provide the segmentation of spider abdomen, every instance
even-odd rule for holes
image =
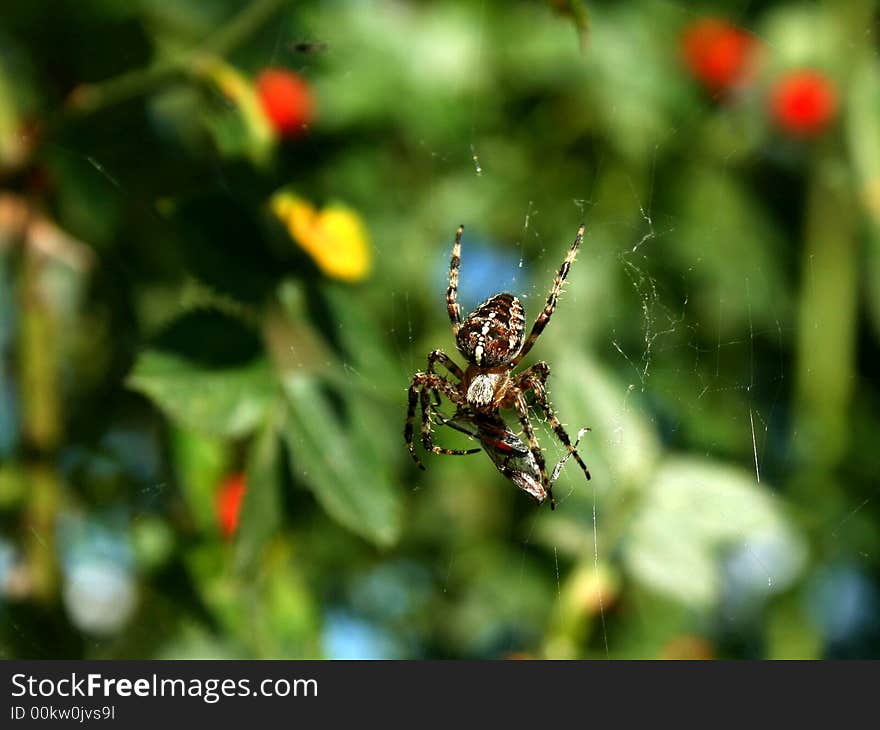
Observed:
[[[504,364],[512,360],[521,348],[524,336],[525,318],[523,306],[518,298],[508,293],[502,293],[488,299],[471,312],[463,323],[457,334],[457,347],[468,361],[482,368],[489,368]]]

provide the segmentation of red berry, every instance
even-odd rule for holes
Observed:
[[[245,474],[239,473],[230,476],[224,480],[219,489],[217,496],[217,514],[220,531],[226,539],[231,539],[237,530],[241,507],[246,490]]]
[[[695,22],[687,27],[683,33],[681,45],[684,59],[691,73],[713,92],[725,91],[748,78],[756,42],[753,36],[724,20],[707,18]]]
[[[291,137],[304,133],[306,125],[312,120],[314,112],[314,100],[308,83],[294,72],[283,69],[271,68],[260,72],[256,82],[257,91],[263,110],[275,129],[280,135]]]
[[[821,72],[813,70],[802,70],[786,74],[777,81],[771,93],[770,106],[773,118],[782,129],[796,136],[813,136],[825,130],[836,115],[838,104],[838,97],[835,84]]]

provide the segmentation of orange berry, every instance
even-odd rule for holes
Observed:
[[[838,97],[836,87],[832,80],[819,71],[807,69],[788,73],[779,79],[772,90],[770,100],[770,110],[773,118],[780,128],[796,136],[813,136],[824,131],[835,117],[838,106]]]
[[[286,69],[270,68],[262,71],[257,78],[256,83],[257,91],[263,111],[279,135],[293,137],[304,133],[314,114],[314,101],[309,84],[297,74]]]
[[[748,77],[756,43],[753,36],[724,20],[711,18],[706,18],[697,21],[687,27],[682,36],[681,46],[684,60],[691,73],[713,92],[724,91],[742,82]]]
[[[220,531],[226,539],[231,539],[236,533],[239,521],[241,507],[246,490],[245,474],[237,473],[224,480],[220,486],[217,496],[217,515]]]

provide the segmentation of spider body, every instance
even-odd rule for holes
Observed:
[[[413,437],[416,408],[421,407],[421,433],[423,448],[436,454],[459,455],[474,453],[481,449],[453,450],[433,445],[431,427],[431,396],[444,396],[456,406],[456,414],[449,424],[468,423],[472,431],[460,428],[479,440],[500,472],[541,503],[548,498],[554,509],[551,480],[547,476],[543,453],[537,441],[529,416],[526,394],[532,392],[535,406],[540,409],[558,437],[581,467],[588,480],[591,475],[550,405],[545,387],[550,370],[546,362],[538,362],[519,373],[513,373],[517,366],[534,345],[553,314],[564,282],[583,237],[584,228],[581,224],[573,243],[556,276],[545,304],[529,334],[525,338],[525,312],[519,299],[508,293],[497,294],[481,304],[462,321],[457,297],[463,225],[457,230],[450,263],[447,309],[458,349],[469,363],[464,371],[440,349],[429,353],[427,371],[414,374],[408,393],[408,407],[404,436],[412,458],[420,468],[425,469],[414,448]],[[499,412],[506,409],[514,409],[527,440],[528,447],[511,431]],[[439,363],[459,382],[453,382],[434,371]]]

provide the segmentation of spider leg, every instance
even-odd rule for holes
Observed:
[[[447,292],[447,305],[449,317],[452,325],[453,335],[457,336],[462,323],[460,307],[457,301],[457,296],[459,276],[460,259],[461,239],[464,227],[460,225],[457,230],[450,262],[449,279],[449,286]]]
[[[482,449],[476,449],[460,450],[444,448],[433,444],[430,419],[430,391],[435,393],[438,391],[426,387],[421,390],[420,396],[422,415],[422,427],[421,432],[422,440],[422,444],[425,450],[436,454],[447,455],[466,455],[480,452]]]
[[[579,247],[583,239],[585,226],[581,224],[578,230],[574,241],[564,261],[556,275],[545,305],[542,311],[537,318],[528,337],[517,355],[511,363],[512,367],[519,363],[532,348],[549,321],[554,311],[565,280],[568,274],[571,265],[574,261]]]
[[[522,391],[518,391],[515,396],[514,405],[520,422],[522,426],[528,442],[530,450],[538,466],[541,478],[541,483],[545,490],[550,500],[551,510],[555,509],[555,500],[552,493],[552,485],[547,476],[545,462],[543,453],[540,448],[530,421],[528,411],[528,406]]]
[[[408,391],[408,405],[404,431],[404,436],[409,453],[418,467],[423,470],[426,469],[415,450],[413,439],[413,426],[417,403],[419,388],[419,380],[423,373],[417,373],[414,377]]]
[[[464,372],[446,353],[441,350],[433,350],[428,356],[428,368],[427,372],[433,374],[435,363],[443,365],[452,375],[460,380],[464,377]]]
[[[430,420],[430,398],[427,388],[421,392],[421,406],[423,415],[422,426],[422,439],[424,448],[434,453],[446,455],[464,455],[477,453],[482,449],[456,450],[443,448],[433,445],[431,437]],[[435,374],[434,368],[436,363],[443,365],[453,376],[461,380],[465,373],[443,350],[434,350],[428,356],[428,374]],[[439,407],[441,402],[437,389],[430,389],[435,399],[435,407]]]
[[[455,363],[439,350],[436,350],[428,355],[428,368],[427,372],[433,374],[434,372],[434,363],[435,359],[431,359],[436,353],[440,354],[447,358],[456,368]],[[432,389],[431,393],[433,396],[433,407],[436,412],[442,404],[440,396],[436,389]],[[454,375],[454,371],[450,369],[450,372]],[[438,360],[441,358],[435,358]]]
[[[546,362],[540,361],[521,373],[516,384],[524,394],[528,389],[534,393],[535,403],[542,411],[557,437],[575,459],[583,471],[588,481],[591,476],[588,468],[583,461],[564,428],[550,405],[545,385],[550,372],[549,366]]]
[[[449,400],[458,405],[461,401],[458,391],[454,385],[441,376],[433,373],[416,372],[408,389],[408,405],[404,431],[404,437],[409,451],[417,466],[424,471],[425,467],[415,451],[413,436],[414,432],[414,424],[417,404],[421,404],[422,414],[422,423],[421,428],[423,444],[427,450],[442,454],[461,454],[476,453],[480,449],[458,451],[445,449],[433,446],[431,441],[430,422],[430,393],[445,395]]]

